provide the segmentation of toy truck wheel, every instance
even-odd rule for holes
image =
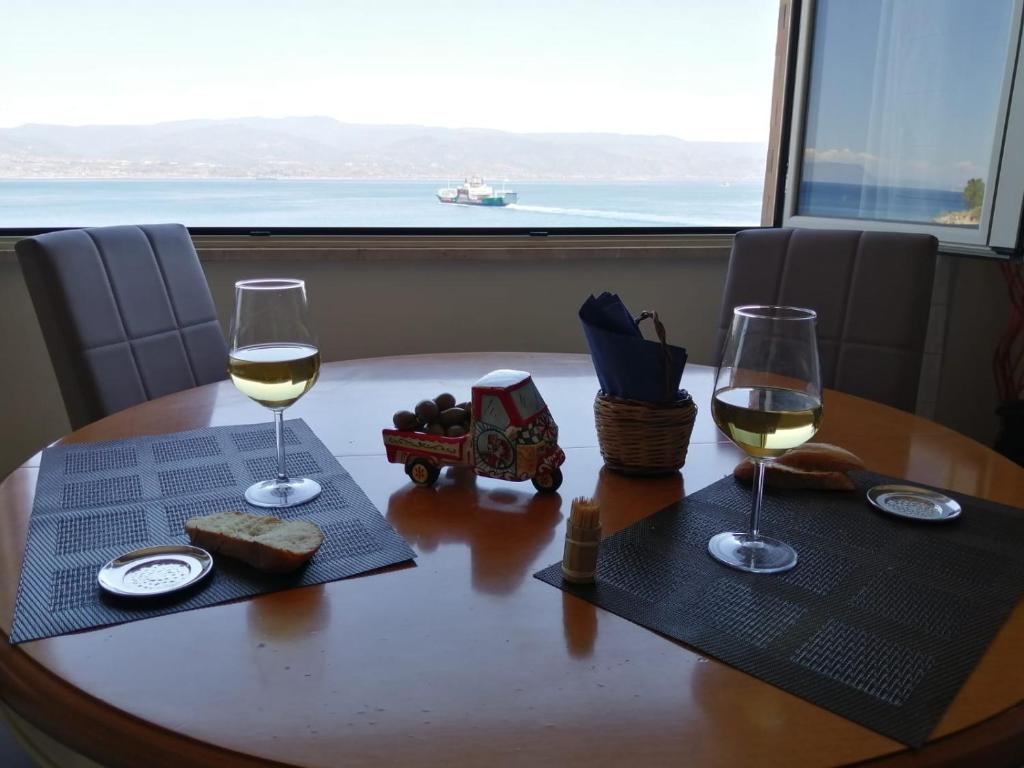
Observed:
[[[416,484],[422,486],[432,486],[439,477],[440,471],[438,467],[434,466],[429,462],[420,458],[415,458],[409,460],[406,464],[406,472],[412,481]]]
[[[563,480],[563,476],[561,470],[556,467],[551,470],[539,474],[532,479],[532,482],[537,491],[547,493],[555,493],[561,485]]]

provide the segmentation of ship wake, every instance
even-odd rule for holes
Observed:
[[[594,209],[554,207],[548,206],[526,205],[516,203],[505,206],[505,209],[536,213],[541,213],[559,216],[593,218],[607,220],[641,222],[651,224],[662,224],[676,226],[682,226],[690,224],[685,219],[674,216],[634,212]]]

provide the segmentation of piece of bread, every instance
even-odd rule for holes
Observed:
[[[286,521],[270,516],[229,511],[187,519],[185,529],[193,543],[208,550],[241,560],[261,570],[278,573],[296,570],[305,564],[321,546],[324,536],[315,524],[305,521]]]
[[[771,488],[796,489],[853,490],[856,485],[845,473],[838,471],[818,471],[804,470],[777,463],[771,463],[766,466],[765,477],[766,486]],[[746,483],[752,482],[755,468],[753,462],[748,459],[741,462],[735,468],[733,473],[736,478]]]
[[[823,443],[809,443],[792,450],[767,465],[765,475],[766,486],[776,488],[810,488],[832,490],[853,490],[856,486],[845,473],[851,470],[862,470],[866,468],[862,460],[853,453],[834,445]],[[734,470],[734,476],[744,482],[751,482],[754,474],[754,462],[745,458]]]
[[[847,472],[851,470],[862,470],[866,469],[864,462],[852,452],[831,444],[821,443],[807,443],[788,452],[778,459],[776,463],[802,470],[821,472]]]

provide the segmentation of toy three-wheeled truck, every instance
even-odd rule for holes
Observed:
[[[406,472],[417,485],[430,486],[436,481],[443,466],[471,466],[477,475],[514,481],[531,480],[538,491],[555,492],[562,483],[561,465],[565,462],[565,454],[557,443],[558,429],[529,374],[521,371],[497,370],[486,375],[473,385],[472,391],[470,428],[465,436],[451,437],[407,430],[383,429],[383,439],[389,462],[404,464]]]

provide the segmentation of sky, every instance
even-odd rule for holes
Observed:
[[[494,128],[518,132],[603,132],[661,134],[692,140],[767,142],[779,0],[362,0],[200,0],[174,0],[162,3],[89,0],[4,0],[4,41],[0,49],[0,128],[30,123],[81,124],[146,124],[179,119],[325,115],[347,122]]]
[[[843,0],[818,0],[806,139],[808,154],[822,161],[863,167],[867,177],[884,185],[960,189],[970,177],[987,178],[1007,57],[1012,0]],[[836,168],[820,172],[818,180],[827,180]]]

